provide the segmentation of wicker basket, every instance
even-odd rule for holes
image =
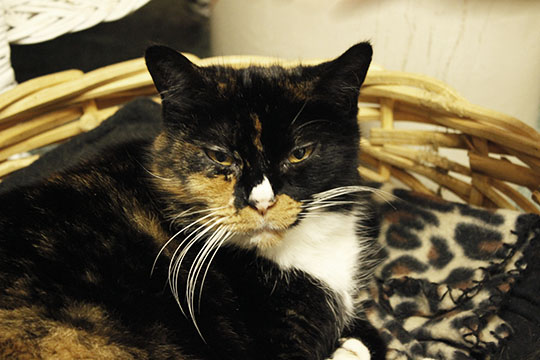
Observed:
[[[146,4],[149,0],[1,0],[0,5],[0,91],[6,90],[15,85],[15,78],[10,59],[10,44],[32,44],[53,39],[63,34],[85,30],[99,23],[115,21],[135,11]]]
[[[358,119],[362,127],[370,127],[361,145],[362,151],[360,172],[364,178],[377,181],[396,180],[417,191],[429,194],[453,195],[470,204],[540,213],[540,133],[516,119],[469,103],[442,82],[421,75],[383,70],[372,65],[365,81],[359,101],[360,109]],[[65,140],[95,127],[117,110],[119,106],[135,97],[157,95],[148,72],[141,58],[98,69],[85,74],[76,70],[65,71],[30,80],[5,93],[0,96],[0,178],[35,161],[40,155],[13,158],[18,154],[23,153]],[[202,66],[216,63],[237,66],[279,64],[289,66],[298,63],[263,57],[226,57],[202,59],[187,54],[191,60]],[[465,161],[456,161],[456,150]]]

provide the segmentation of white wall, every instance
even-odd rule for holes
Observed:
[[[246,54],[265,55],[292,58],[324,58],[336,56],[354,43],[363,40],[371,40],[374,47],[374,61],[386,68],[426,74],[441,79],[455,88],[471,102],[512,115],[532,125],[537,125],[540,103],[540,0],[302,0],[219,0],[215,6],[211,27],[212,50],[215,55]]]

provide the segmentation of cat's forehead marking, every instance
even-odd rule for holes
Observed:
[[[253,126],[255,131],[255,133],[253,137],[253,143],[257,150],[258,150],[263,153],[263,148],[261,140],[262,128],[262,124],[257,114],[251,114],[250,116],[253,122]]]

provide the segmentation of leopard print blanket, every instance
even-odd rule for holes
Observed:
[[[517,278],[527,265],[523,260],[523,251],[529,243],[540,239],[540,216],[503,210],[489,210],[476,208],[405,190],[384,187],[374,196],[380,221],[378,239],[381,249],[382,260],[375,270],[375,278],[361,296],[367,318],[381,333],[388,347],[387,360],[432,358],[437,359],[466,359],[489,358],[511,334],[512,330],[497,314]],[[382,195],[385,201],[376,199]]]

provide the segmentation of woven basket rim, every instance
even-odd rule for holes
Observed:
[[[462,200],[471,204],[540,213],[538,206],[540,198],[540,135],[536,130],[515,118],[496,111],[472,104],[444,82],[422,74],[386,70],[373,64],[369,70],[360,95],[358,121],[363,124],[369,122],[378,124],[371,127],[369,139],[364,139],[361,144],[361,175],[367,179],[379,181],[397,180],[414,190],[434,195],[438,192],[427,187],[419,178],[427,178],[442,188],[449,190]],[[30,80],[0,95],[0,178],[35,161],[38,155],[16,160],[9,158],[15,154],[65,140],[97,126],[126,102],[138,96],[156,96],[156,91],[142,57],[83,73],[78,70],[69,70]],[[201,59],[192,54],[184,54],[198,66],[227,65],[237,67],[279,65],[283,66],[310,65],[319,63],[325,59],[292,60],[257,56],[226,56]],[[468,153],[469,165],[460,164],[440,154],[439,148],[462,149]],[[394,125],[403,121],[431,125],[433,130],[402,129]],[[529,194],[523,195],[522,188],[528,189]]]

